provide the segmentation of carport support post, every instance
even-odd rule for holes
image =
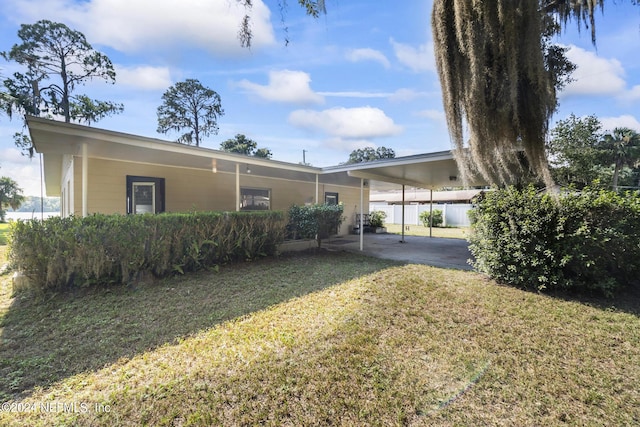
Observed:
[[[402,188],[402,218],[401,222],[402,236],[401,243],[405,243],[405,186],[403,183]]]
[[[365,179],[361,178],[360,195],[360,222],[359,226],[360,240],[360,250],[363,251],[363,227],[364,229],[363,223],[364,215],[363,217],[364,211],[363,213],[364,195],[364,180]]]
[[[88,156],[87,149],[88,151],[87,143],[83,143],[82,146],[82,216],[84,217],[88,216],[88,162]]]
[[[236,199],[235,210],[238,211],[240,210],[240,167],[239,163],[236,163],[235,166],[236,184],[235,182],[236,192]]]
[[[432,237],[433,217],[433,189],[430,189],[430,219],[429,223],[430,227],[429,232],[429,237]]]

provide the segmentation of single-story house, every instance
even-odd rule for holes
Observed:
[[[383,189],[386,183],[434,188],[453,184],[459,174],[451,152],[447,151],[364,163],[321,168],[247,156],[217,150],[174,143],[157,139],[35,117],[27,117],[27,123],[35,151],[42,154],[46,195],[61,197],[61,216],[86,215],[93,213],[125,214],[171,212],[253,210],[261,209],[286,210],[293,204],[326,203],[343,203],[346,218],[339,234],[346,234],[354,224],[357,213],[368,212],[371,182]]]

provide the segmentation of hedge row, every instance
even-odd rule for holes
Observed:
[[[338,232],[338,230],[344,219],[343,213],[344,211],[343,205],[316,204],[305,206],[292,205],[289,209],[287,213],[289,221],[286,227],[286,236],[290,239],[315,239],[320,248],[322,240]]]
[[[588,290],[610,295],[622,286],[637,283],[640,272],[640,196],[637,192],[621,194],[610,191],[598,191],[587,189],[562,195],[539,194],[532,186],[521,190],[512,187],[506,189],[488,193],[471,214],[472,230],[470,238],[470,249],[475,258],[472,265],[477,269],[504,283],[531,290]]]
[[[148,215],[104,215],[98,214],[86,217],[50,218],[43,221],[17,221],[12,223],[10,259],[14,268],[24,273],[30,279],[31,285],[38,289],[55,289],[74,286],[86,286],[95,283],[126,283],[145,271],[159,277],[207,268],[213,268],[220,264],[275,254],[278,244],[283,241],[286,221],[284,212],[270,212],[195,213]]]

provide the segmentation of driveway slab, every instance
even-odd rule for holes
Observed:
[[[472,257],[468,247],[468,243],[465,239],[435,238],[416,236],[405,236],[402,242],[402,235],[392,234],[373,234],[366,233],[364,237],[362,253],[372,256],[400,261],[429,265],[437,267],[467,270],[472,269],[468,262]],[[360,252],[360,235],[350,235],[338,237],[323,241],[323,246],[333,250],[344,250],[356,252]]]

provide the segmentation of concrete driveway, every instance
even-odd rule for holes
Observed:
[[[381,258],[389,259],[411,263],[425,264],[437,267],[467,270],[472,269],[468,262],[472,257],[468,247],[468,242],[463,239],[437,238],[414,236],[404,236],[404,242],[400,242],[403,236],[394,234],[382,234],[364,233],[364,254]],[[342,250],[360,252],[360,235],[348,235],[325,240],[321,242],[323,246],[333,250]]]

